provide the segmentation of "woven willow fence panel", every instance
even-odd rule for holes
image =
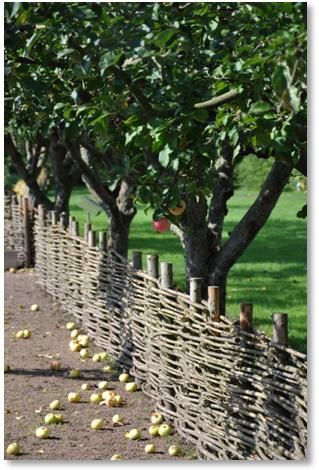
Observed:
[[[19,264],[24,265],[25,263],[25,253],[24,230],[24,221],[23,214],[22,201],[18,202],[15,196],[7,194],[5,194],[4,199],[4,249],[10,251],[16,251]]]
[[[71,230],[65,228],[52,217],[48,218],[40,208],[35,223],[36,265],[40,282],[87,331],[97,344],[106,349],[118,359],[120,363],[136,377],[145,393],[156,401],[157,408],[168,418],[172,420],[178,432],[197,447],[198,459],[297,460],[305,458],[307,441],[306,381],[307,369],[306,357],[300,353],[274,344],[265,336],[257,332],[249,333],[240,330],[238,323],[221,316],[219,322],[213,321],[207,302],[195,303],[185,294],[160,287],[159,281],[140,270],[134,270],[129,263],[118,255],[95,246],[94,232],[90,232],[87,241],[78,236],[78,226],[71,220]]]

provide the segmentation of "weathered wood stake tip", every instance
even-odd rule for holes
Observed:
[[[99,231],[99,250],[102,251],[106,251],[107,245],[107,241],[106,232],[104,231]]]
[[[88,244],[89,248],[92,248],[96,246],[96,232],[92,230],[89,230],[88,235]]]
[[[140,251],[133,251],[132,254],[132,265],[133,269],[140,270],[142,270],[142,252]]]
[[[161,272],[161,287],[165,289],[172,289],[173,285],[173,264],[171,263],[163,262],[160,264]]]
[[[214,321],[218,322],[220,319],[220,307],[219,298],[220,300],[219,294],[220,296],[219,287],[217,286],[208,286],[208,309],[210,313],[212,316],[212,321]]]
[[[251,332],[253,329],[252,323],[253,319],[253,304],[249,303],[242,303],[240,306],[240,329],[247,332]]]
[[[146,258],[147,262],[147,273],[152,277],[156,279],[158,279],[159,275],[159,259],[158,255],[154,254],[148,254]]]
[[[287,347],[288,345],[288,314],[286,313],[274,313],[272,314],[273,336],[273,342],[278,344],[279,345]]]
[[[190,278],[189,283],[190,281],[190,297],[191,301],[196,303],[200,303],[202,298],[201,294],[202,284],[203,279],[201,278]]]

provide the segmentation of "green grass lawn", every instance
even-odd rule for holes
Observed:
[[[306,194],[286,191],[281,197],[269,220],[254,241],[232,269],[229,276],[227,294],[227,313],[233,318],[239,318],[239,304],[243,302],[254,303],[254,326],[271,335],[271,313],[276,312],[285,312],[289,314],[289,342],[295,348],[306,353],[307,327],[306,264],[307,237],[306,222],[297,218],[296,214],[305,202]],[[152,230],[152,212],[146,214],[141,207],[132,223],[129,246],[129,257],[134,249],[143,252],[144,264],[146,253],[158,253],[161,261],[172,262],[174,266],[174,279],[182,289],[185,281],[183,251],[178,240],[172,233],[158,234]],[[225,225],[225,239],[258,193],[239,190],[229,204],[229,212]],[[73,192],[70,208],[71,213],[80,223],[80,230],[82,234],[86,215],[78,206],[81,197],[86,191],[82,188],[78,188]],[[107,230],[107,217],[103,213],[91,219],[94,230]]]

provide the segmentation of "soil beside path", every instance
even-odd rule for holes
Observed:
[[[93,460],[97,459],[108,460],[115,454],[121,454],[125,460],[129,459],[136,460],[146,459],[185,460],[196,458],[194,449],[183,441],[176,433],[167,437],[151,437],[148,433],[151,412],[154,411],[154,403],[140,391],[129,393],[125,391],[124,385],[117,380],[119,369],[112,374],[104,372],[102,363],[94,363],[91,359],[81,360],[79,354],[69,350],[70,333],[64,325],[73,319],[66,315],[36,283],[36,273],[27,271],[20,271],[16,273],[5,272],[4,277],[5,294],[4,335],[4,359],[11,369],[4,377],[4,450],[12,442],[18,442],[23,452],[17,456],[5,455],[5,459],[26,460],[40,459],[45,460]],[[81,391],[81,383],[87,383],[97,390],[97,383],[102,380],[110,381],[110,389],[114,389],[124,397],[124,405],[118,408],[108,408],[104,405],[93,405],[88,401],[93,390]],[[63,424],[47,426],[51,436],[47,439],[40,439],[35,436],[35,429],[44,424],[44,416],[50,412],[49,403],[58,398],[62,403]],[[125,438],[124,433],[134,428],[141,430],[142,439],[134,441]],[[104,429],[96,432],[89,427],[94,418],[103,418],[106,424]],[[168,455],[167,450],[172,444],[179,444],[183,451],[183,456],[173,457]],[[68,392],[81,392],[81,402],[76,404],[67,401]],[[31,330],[32,336],[28,339],[15,339],[15,332],[25,329]],[[118,412],[124,417],[124,426],[112,426],[112,416]],[[63,364],[61,371],[51,371],[50,364],[55,358]],[[155,443],[157,451],[153,454],[145,454],[144,449],[148,443]],[[69,378],[69,371],[76,368],[81,370],[81,378]],[[92,343],[89,348],[90,354],[102,351]],[[35,312],[30,311],[31,304],[38,304],[40,308]]]

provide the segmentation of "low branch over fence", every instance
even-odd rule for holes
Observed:
[[[135,252],[131,263],[114,252],[105,252],[105,232],[97,234],[88,228],[85,239],[80,237],[78,223],[71,217],[67,222],[62,215],[59,221],[55,212],[47,214],[39,207],[34,226],[36,265],[40,283],[88,332],[98,345],[106,349],[118,359],[120,363],[136,377],[145,393],[155,400],[158,410],[173,421],[178,432],[197,447],[199,459],[296,460],[305,459],[307,442],[307,367],[306,356],[287,347],[287,319],[285,314],[273,313],[274,336],[272,340],[253,329],[253,305],[244,303],[240,307],[240,318],[235,323],[218,313],[218,286],[210,286],[207,302],[200,299],[200,279],[191,279],[190,296],[173,290],[173,267],[168,263],[158,264],[158,256],[147,255],[147,272],[143,271],[141,253]]]

